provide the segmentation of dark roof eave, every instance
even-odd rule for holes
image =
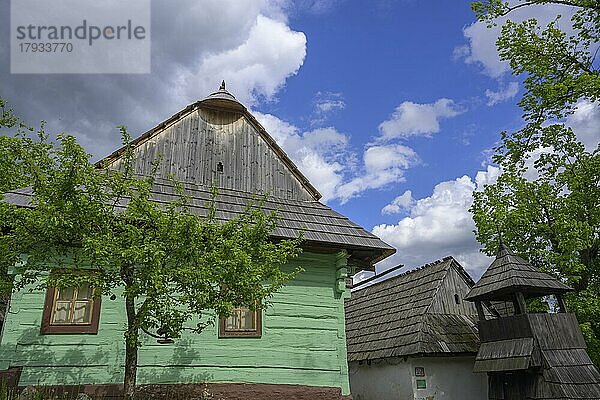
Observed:
[[[433,357],[457,357],[461,356],[465,357],[470,356],[474,357],[477,355],[477,351],[455,352],[449,352],[442,351],[438,352],[419,352],[396,355],[388,357],[368,358],[369,357],[357,359],[352,358],[348,361],[355,362],[374,361],[394,359],[410,358]]]
[[[305,240],[302,246],[309,248],[329,248],[339,250],[345,250],[349,253],[350,259],[350,264],[353,261],[366,261],[366,265],[360,265],[366,269],[372,268],[374,264],[396,253],[396,249],[391,247],[370,247],[351,245],[344,243],[338,243],[326,241]],[[353,257],[353,253],[355,254],[358,252],[371,252],[372,256],[367,259],[363,257]],[[274,238],[280,240],[291,239],[288,237],[284,237],[273,235]],[[382,245],[387,243],[381,241]]]
[[[565,293],[570,291],[574,291],[574,289],[568,286],[559,288],[557,287],[537,287],[522,285],[517,286],[512,286],[478,294],[472,295],[470,293],[463,299],[471,302],[480,301],[499,301],[509,299],[511,298],[512,294],[519,292],[523,293],[526,298],[543,296],[553,294]]]
[[[394,254],[396,250],[382,241],[380,247],[371,247],[356,245],[345,243],[339,243],[328,241],[305,240],[302,246],[315,248],[338,250],[346,250],[350,256],[350,263],[355,263],[365,269],[370,269],[376,263]],[[32,197],[31,193],[27,193],[27,187],[4,193],[9,196],[4,198],[1,201],[23,208],[35,208],[30,200]],[[279,240],[291,239],[291,237],[275,235],[271,235],[272,239]],[[27,201],[12,201],[12,197],[19,198],[22,200],[26,197]],[[366,256],[358,257],[359,252],[372,254]]]

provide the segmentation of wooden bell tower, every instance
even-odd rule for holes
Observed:
[[[567,311],[563,297],[564,293],[573,290],[552,276],[535,268],[501,244],[496,258],[465,298],[475,303],[479,316],[479,330],[481,345],[475,361],[474,372],[484,372],[488,373],[489,400],[560,399],[600,399],[600,375],[587,354],[584,339],[575,316]],[[552,313],[528,313],[526,299],[554,295],[558,312]],[[505,305],[495,317],[484,312],[483,302],[493,305]]]

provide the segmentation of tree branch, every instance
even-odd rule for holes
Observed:
[[[499,15],[500,17],[505,16],[511,12],[515,10],[523,7],[535,5],[554,4],[558,4],[563,5],[570,6],[583,9],[588,8],[592,8],[592,9],[600,11],[600,5],[596,6],[592,5],[584,6],[573,1],[565,0],[553,0],[551,1],[531,1],[523,3],[510,7],[503,13]]]

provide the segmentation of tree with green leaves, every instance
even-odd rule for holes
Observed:
[[[1,240],[10,231],[12,224],[9,218],[8,209],[9,205],[1,201],[5,192],[12,189],[28,186],[31,181],[31,175],[19,155],[26,151],[30,159],[40,166],[44,164],[45,156],[50,149],[43,131],[43,123],[37,134],[39,140],[32,139],[31,135],[35,133],[34,129],[25,124],[22,119],[15,115],[7,105],[5,100],[0,98],[0,215],[5,218],[0,218],[0,266],[5,266],[16,262],[18,255],[6,240]],[[12,287],[12,282],[6,274],[4,267],[0,272],[0,298],[7,299]],[[3,300],[2,313],[6,304]]]
[[[506,242],[535,266],[555,274],[576,290],[568,299],[569,308],[576,313],[587,341],[590,354],[596,365],[600,364],[600,146],[586,148],[572,128],[564,123],[582,101],[597,108],[600,97],[600,76],[597,57],[600,39],[600,4],[594,0],[550,1],[535,0],[506,3],[498,0],[489,0],[471,3],[480,21],[493,25],[502,17],[510,17],[514,10],[524,7],[534,7],[552,4],[566,6],[572,17],[565,22],[560,15],[546,26],[542,26],[534,19],[517,22],[506,20],[496,43],[501,59],[508,62],[514,74],[523,77],[525,92],[519,104],[523,111],[524,126],[516,132],[503,132],[501,144],[495,148],[493,159],[501,168],[502,172],[497,182],[474,194],[473,212],[477,238],[484,246],[484,251],[491,256],[496,250],[500,239]],[[568,32],[559,29],[559,22],[569,27]]]
[[[179,338],[184,331],[199,332],[215,319],[202,313],[213,309],[215,317],[227,317],[235,306],[246,305],[254,309],[270,306],[270,296],[300,271],[284,272],[281,267],[299,254],[300,238],[275,242],[269,237],[277,223],[277,214],[263,214],[259,204],[249,205],[241,216],[224,222],[218,221],[214,200],[216,193],[206,206],[207,216],[198,216],[189,212],[183,185],[174,182],[179,194],[176,201],[165,205],[152,201],[153,177],[137,177],[132,172],[133,151],[127,148],[123,170],[99,170],[89,161],[90,157],[72,136],[60,135],[57,146],[48,142],[41,132],[37,141],[18,135],[0,140],[0,171],[11,171],[3,189],[13,189],[25,183],[31,186],[32,207],[17,207],[4,203],[0,209],[4,229],[0,241],[1,249],[9,249],[12,256],[3,258],[2,271],[13,268],[15,279],[10,282],[13,289],[91,287],[95,296],[122,297],[127,322],[124,335],[125,353],[124,390],[126,399],[134,399],[135,393],[138,350],[143,334],[173,339]],[[7,118],[13,125],[4,122],[5,127],[22,127],[21,122]],[[124,144],[130,143],[125,127],[121,128]]]

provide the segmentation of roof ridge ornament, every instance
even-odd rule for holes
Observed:
[[[499,243],[497,252],[497,256],[499,256],[501,252],[506,252],[512,255],[514,253],[510,247],[501,239]]]
[[[221,84],[219,88],[219,91],[226,91],[226,85],[225,80],[222,80]]]

